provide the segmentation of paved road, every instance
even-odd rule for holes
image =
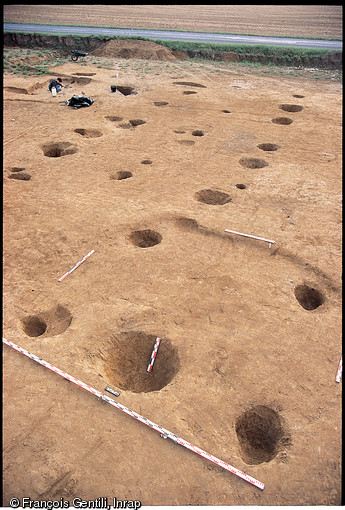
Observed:
[[[115,29],[87,27],[24,24],[8,23],[4,22],[4,31],[54,34],[73,35],[120,36],[140,36],[152,39],[197,42],[206,42],[236,44],[251,44],[255,45],[260,44],[276,46],[298,47],[316,49],[342,50],[342,41],[334,41],[310,39],[286,38],[257,36],[235,35],[188,32],[169,31],[130,29]]]

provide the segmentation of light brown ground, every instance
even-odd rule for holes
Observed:
[[[200,65],[174,62],[163,68],[145,61],[116,59],[112,70],[70,62],[56,69],[66,85],[65,96],[53,98],[47,91],[48,78],[4,76],[4,337],[101,391],[108,385],[120,391],[119,402],[266,484],[263,491],[174,443],[6,346],[3,350],[4,506],[12,497],[74,501],[75,496],[89,501],[99,497],[140,500],[143,505],[339,505],[341,476],[341,386],[334,381],[341,353],[341,84],[324,81],[252,75],[228,64],[219,75]],[[300,284],[319,291],[325,302],[315,309],[305,310],[294,296]],[[196,200],[199,192],[204,189],[227,194],[232,200],[217,206]],[[63,105],[66,99],[82,92],[94,99],[92,107],[75,110]],[[159,243],[145,249],[136,244],[141,230],[153,230]],[[152,375],[145,372],[156,335],[162,338]],[[274,240],[274,245],[225,233],[225,228]],[[95,253],[61,283],[57,280],[93,248]],[[136,94],[126,96],[109,91],[111,84],[133,87]],[[269,164],[260,168],[242,167],[242,158],[256,158]],[[52,151],[52,143],[68,152],[60,157],[44,156],[43,145]],[[283,112],[281,104],[303,106],[300,112]],[[278,144],[278,151],[263,151],[258,144]],[[291,125],[274,124],[272,118],[292,118]],[[241,447],[240,436],[252,442],[245,450]],[[118,180],[119,172],[131,172],[130,178]],[[261,412],[261,421],[251,413],[253,408]],[[30,180],[11,178],[24,173]]]
[[[194,31],[222,32],[236,34],[272,35],[281,36],[326,38],[342,38],[342,5],[336,5],[196,5],[58,5],[45,5],[44,9],[39,5],[4,5],[4,21],[11,22],[71,25],[99,26]]]

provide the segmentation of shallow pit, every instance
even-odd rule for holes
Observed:
[[[22,172],[20,173],[13,173],[8,176],[8,178],[12,179],[21,180],[27,181],[31,179],[31,175],[27,173]]]
[[[177,350],[169,339],[165,338],[161,338],[154,363],[151,372],[147,372],[157,335],[145,333],[141,331],[131,331],[117,334],[112,337],[107,351],[107,358],[104,363],[104,367],[107,379],[113,386],[120,389],[137,393],[146,393],[154,391],[158,391],[171,382],[178,372],[180,368],[180,363]]]
[[[325,299],[322,293],[316,289],[305,284],[301,285],[295,286],[294,293],[296,298],[299,303],[304,309],[309,310],[314,310],[320,306],[324,303]]]
[[[196,193],[195,196],[196,200],[203,203],[210,205],[223,205],[230,202],[231,198],[227,193],[215,190],[208,189],[204,189]]]
[[[141,163],[141,164],[148,165],[152,164],[152,160],[148,159],[144,159],[146,160],[142,160]]]
[[[179,140],[178,143],[184,145],[190,146],[195,144],[195,141],[189,140]]]
[[[194,87],[206,88],[206,86],[198,83],[192,82],[179,81],[177,82],[173,82],[174,84],[179,85],[183,85],[187,86]]]
[[[145,124],[146,122],[146,121],[139,119],[135,119],[133,120],[129,120],[129,123],[134,127]]]
[[[243,167],[251,169],[259,169],[269,165],[265,160],[258,158],[241,158],[239,162]]]
[[[275,151],[279,149],[279,145],[272,143],[263,143],[256,146],[260,149],[264,151]]]
[[[279,414],[275,411],[265,406],[254,406],[251,410],[247,411],[237,418],[235,426],[236,431],[240,446],[242,459],[248,464],[259,464],[270,461],[277,455],[281,441],[284,437],[284,432]]]
[[[12,92],[22,94],[28,94],[28,93],[27,89],[15,87],[9,86],[5,87],[4,88],[4,89],[10,92]]]
[[[162,236],[157,232],[153,230],[149,229],[145,229],[143,230],[137,230],[132,232],[129,238],[132,244],[141,248],[147,248],[152,247],[162,242]]]
[[[21,324],[21,326],[25,334],[31,337],[38,337],[42,335],[46,332],[47,326],[46,322],[39,316],[37,315],[33,315],[22,319]]]
[[[277,117],[279,118],[274,118],[270,121],[272,121],[272,123],[283,125],[290,125],[293,121],[293,120],[287,117]]]
[[[104,134],[101,131],[93,129],[78,128],[73,131],[87,138],[93,138],[100,137]]]
[[[164,106],[168,104],[168,102],[164,101],[158,101],[154,102],[154,105],[157,106]]]
[[[185,95],[189,95],[196,94],[198,93],[195,91],[183,91],[184,96]]]
[[[113,177],[112,175],[112,179],[118,180],[122,180],[130,178],[133,176],[132,172],[128,171],[118,171]]]
[[[91,73],[87,72],[82,72],[84,73],[78,72],[77,73],[73,73],[73,75],[78,76],[93,76],[97,74],[92,72]]]
[[[201,130],[194,130],[192,133],[193,136],[204,136],[204,132]]]
[[[47,334],[50,336],[54,336],[64,333],[70,325],[72,321],[72,315],[68,309],[64,306],[58,304],[47,311],[40,314],[41,317],[46,321],[47,325]]]
[[[117,91],[118,91],[122,94],[126,96],[131,95],[137,94],[137,93],[134,88],[130,86],[126,86],[118,85],[117,87]]]
[[[91,78],[81,77],[76,78],[73,76],[69,77],[62,78],[64,83],[81,85],[85,85],[89,84],[92,80]]]
[[[11,167],[10,170],[12,172],[21,172],[25,170],[25,167]]]
[[[42,148],[43,152],[46,157],[57,158],[76,153],[79,150],[69,142],[50,142],[52,143],[47,143],[42,146]]]
[[[184,217],[180,217],[175,219],[175,222],[176,226],[184,230],[191,231],[193,231],[198,230],[199,226],[196,220],[191,218]]]
[[[279,107],[281,110],[289,112],[299,112],[303,110],[303,106],[299,105],[291,104],[281,104]]]
[[[293,97],[298,98],[303,98],[306,96],[299,94],[293,94]]]
[[[242,189],[246,189],[246,185],[245,184],[241,184],[242,183],[234,185],[237,187],[235,188]]]
[[[109,120],[113,122],[122,121],[123,119],[122,117],[116,116],[108,116],[104,117],[108,120]]]

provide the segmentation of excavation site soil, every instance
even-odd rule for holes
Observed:
[[[341,142],[341,83],[288,76],[259,76],[231,63],[219,65],[219,72],[203,63],[193,64],[178,58],[167,49],[140,41],[117,52],[98,53],[99,62],[112,58],[113,68],[102,67],[89,56],[51,68],[51,76],[4,75],[3,277],[3,337],[158,425],[264,484],[263,490],[175,442],[6,345],[3,349],[3,505],[8,506],[11,498],[61,501],[107,499],[138,500],[144,505],[339,505],[341,500],[341,385],[335,381],[341,355]],[[75,94],[93,98],[91,106],[76,109],[65,104]],[[48,90],[49,80],[59,75],[65,87],[55,98]],[[147,370],[157,336],[161,339],[151,373]],[[120,393],[117,398],[104,390],[107,386]]]

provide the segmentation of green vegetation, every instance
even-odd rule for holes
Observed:
[[[330,50],[320,49],[315,49],[297,48],[278,46],[256,45],[225,44],[221,43],[201,43],[177,41],[167,41],[159,40],[155,42],[176,51],[181,51],[192,57],[196,58],[200,57],[209,60],[221,60],[224,53],[229,52],[233,52],[237,54],[242,62],[244,61],[251,62],[256,59],[263,65],[269,65],[273,63],[276,65],[291,66],[289,65],[309,67],[315,67],[315,60],[335,52]]]
[[[72,24],[76,27],[91,28],[99,28],[121,30],[153,30],[152,28],[134,27],[102,26],[104,25],[92,25]],[[202,31],[202,33],[214,34],[231,35],[246,36],[263,37],[261,36],[268,37],[264,34],[246,34],[233,32],[230,34],[226,32],[216,31]],[[177,30],[154,29],[155,31],[159,31],[165,34],[170,32],[191,33],[200,33],[200,30]],[[303,39],[316,40],[320,40],[341,41],[341,38],[332,38],[318,37],[304,36]],[[291,38],[302,39],[302,36],[284,35],[275,34],[275,35],[269,37]],[[67,24],[66,25],[49,23],[50,26],[71,26]],[[6,23],[27,24],[23,22],[15,22],[6,20]],[[35,25],[47,25],[47,23],[35,23]],[[93,35],[89,35],[88,37],[93,37]],[[137,36],[134,38],[138,38]]]
[[[138,59],[120,59],[116,63],[113,58],[103,58],[94,56],[89,48],[90,39],[95,39],[95,47],[106,40],[117,39],[125,39],[121,37],[102,38],[90,36],[81,36],[75,39],[75,46],[86,51],[90,54],[80,59],[79,64],[85,66],[94,66],[110,70],[118,69],[132,71],[142,77],[150,73],[157,75],[161,72],[172,74],[176,72],[207,73],[215,76],[223,74],[232,75],[248,72],[262,76],[284,76],[305,77],[317,79],[328,79],[334,81],[342,81],[342,70],[318,66],[318,59],[325,57],[330,53],[335,53],[327,50],[319,50],[285,47],[273,47],[262,45],[236,45],[171,41],[158,41],[159,44],[175,51],[182,51],[188,58],[174,62],[149,61]],[[44,49],[35,47],[32,41],[23,48],[4,49],[4,72],[27,75],[38,75],[51,73],[51,68],[55,66],[70,62],[70,53],[64,44],[64,39],[58,40],[56,36],[47,35],[46,45]],[[235,52],[239,58],[238,62],[224,62],[224,56],[225,52]],[[131,39],[146,41],[150,39],[136,37]]]
[[[319,49],[294,48],[289,46],[252,45],[244,44],[209,43],[211,42],[204,43],[180,41],[162,40],[157,40],[147,39],[167,47],[173,50],[179,50],[185,52],[193,51],[195,52],[202,51],[212,53],[217,52],[221,53],[231,51],[236,53],[263,54],[268,55],[273,54],[279,56],[291,55],[292,56],[304,54],[309,54],[313,56],[319,56],[329,52],[329,50]]]
[[[51,35],[53,34],[34,34],[44,36],[51,40],[50,44],[51,48],[62,50],[64,49],[61,43],[55,41],[59,37],[73,37],[75,42],[75,46],[88,51],[89,39],[96,41],[103,40],[129,39],[149,41],[159,44],[175,51],[182,51],[192,58],[201,58],[211,60],[221,60],[224,53],[229,52],[233,52],[237,54],[242,61],[245,60],[249,62],[256,58],[263,64],[268,64],[273,62],[277,65],[302,65],[308,67],[315,67],[315,60],[334,52],[333,50],[301,48],[295,48],[288,46],[280,46],[237,44],[213,43],[206,43],[164,40],[156,40],[139,36],[132,37],[114,36],[101,37],[92,35],[90,36],[67,36],[63,34]],[[28,47],[34,48],[34,42],[29,42]],[[19,32],[18,34],[26,35],[25,33]]]

